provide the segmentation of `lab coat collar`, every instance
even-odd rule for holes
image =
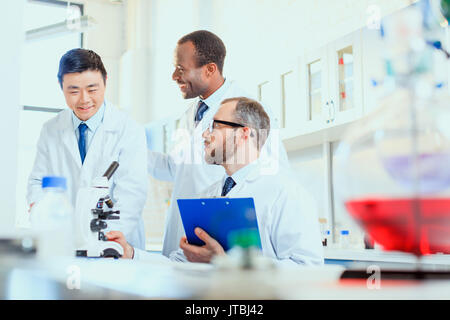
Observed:
[[[199,100],[203,101],[210,109],[208,111],[212,109],[214,109],[219,106],[222,101],[225,94],[231,84],[231,81],[226,81],[228,80],[224,79],[224,83],[212,94],[206,99],[203,100],[199,98]]]
[[[120,125],[124,120],[123,117],[117,116],[117,109],[110,103],[105,100],[105,111],[103,123],[104,129],[106,131],[119,131]]]
[[[80,168],[82,167],[81,159],[79,154],[78,143],[75,133],[73,129],[72,110],[68,109],[61,112],[61,117],[59,123],[59,127],[62,132],[62,139],[68,151],[72,156]],[[98,143],[97,141],[101,141],[101,137],[105,131],[112,132],[120,130],[120,122],[124,119],[117,115],[117,110],[110,104],[105,101],[105,107],[103,119],[103,124],[99,126],[98,131],[92,142],[92,147]],[[86,156],[85,162],[89,162],[92,157],[89,153]]]
[[[103,118],[103,127],[105,131],[118,131],[120,127],[120,123],[123,119],[116,116],[116,111],[114,105],[105,100],[103,104],[102,108],[104,108],[103,115],[102,120]],[[76,125],[72,115],[73,115],[73,110],[68,109],[61,112],[61,121],[59,121],[59,129],[63,131],[73,130],[73,129],[78,127],[78,126],[82,121],[75,117],[78,121],[77,125]],[[101,111],[100,109],[94,117]],[[101,121],[96,124],[100,125]],[[88,123],[89,128],[91,128]]]
[[[59,123],[59,128],[61,132],[62,141],[66,149],[71,155],[78,167],[81,168],[82,165],[79,151],[77,138],[74,130],[73,129],[73,121],[72,116],[73,112],[69,109],[60,112],[61,117]]]
[[[249,167],[249,170],[246,176],[245,175],[245,180],[250,182],[255,180],[260,176],[261,172],[261,163],[259,158],[254,161],[255,162],[250,163],[247,167]]]
[[[227,96],[227,91],[229,90],[233,83],[232,81],[225,79],[223,84],[212,94],[208,98],[203,100],[198,97],[191,117],[193,122],[198,106],[198,101],[202,101],[209,107],[204,114],[203,118],[197,126],[196,129],[201,131],[202,133],[207,127],[212,120],[214,116],[219,108],[221,103]]]
[[[244,186],[245,182],[251,182],[257,179],[260,175],[261,165],[259,159],[258,159],[242,168],[237,171],[231,176],[236,183],[235,187],[231,189],[229,195],[238,194],[243,186]],[[222,186],[223,186],[228,175],[225,175],[222,182]]]
[[[253,172],[255,168],[255,166],[258,166],[257,160],[253,161],[253,162],[248,164],[232,174],[231,178],[235,181],[237,185],[241,184],[249,178],[253,177]],[[225,182],[225,181],[228,176],[227,174],[224,178],[223,182]]]

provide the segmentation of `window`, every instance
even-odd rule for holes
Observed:
[[[36,145],[43,124],[66,106],[63,95],[57,80],[58,64],[62,55],[70,49],[82,47],[83,34],[79,32],[73,31],[66,33],[56,33],[33,37],[25,42],[21,59],[21,94],[20,99],[22,106],[19,129],[17,189],[16,196],[16,206],[17,210],[16,223],[18,227],[28,227],[26,196],[27,181],[33,165],[36,152]],[[27,1],[25,7],[24,24],[27,34],[42,34],[41,30],[52,30],[53,26],[64,23],[69,23],[75,12],[83,15],[83,6],[78,4],[68,4],[68,2],[48,0]]]
[[[71,32],[66,34],[60,33],[55,33],[52,35],[43,35],[26,41],[22,55],[21,70],[21,104],[28,107],[38,107],[53,108],[59,110],[65,107],[64,98],[57,81],[58,64],[59,60],[64,53],[73,48],[82,47],[82,34],[75,32]],[[45,0],[47,1],[30,1],[26,3],[24,21],[25,29],[28,35],[35,31],[44,29],[67,20],[73,11],[65,2]],[[75,7],[82,13],[82,5],[70,5]]]

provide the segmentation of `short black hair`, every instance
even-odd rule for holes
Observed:
[[[96,71],[100,71],[103,78],[105,84],[106,82],[107,72],[99,55],[91,50],[78,48],[67,51],[62,57],[59,64],[59,69],[57,77],[62,89],[63,78],[65,74],[70,73],[80,73],[89,70]]]
[[[178,42],[179,45],[191,41],[195,47],[197,60],[197,67],[200,67],[209,63],[215,63],[219,70],[221,75],[223,71],[224,62],[226,54],[226,50],[225,46],[223,42],[218,36],[211,32],[204,30],[199,30],[188,34],[182,37]]]

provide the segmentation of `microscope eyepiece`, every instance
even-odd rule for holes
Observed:
[[[107,178],[109,180],[115,172],[119,166],[119,163],[117,161],[113,161],[109,167],[106,171],[103,176]]]

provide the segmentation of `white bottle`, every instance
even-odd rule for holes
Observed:
[[[74,257],[75,253],[74,247],[73,216],[73,209],[66,195],[66,179],[62,177],[51,176],[42,178],[42,186],[44,194],[41,200],[33,206],[30,215],[31,225],[37,239],[37,255],[39,258],[60,257]]]
[[[343,249],[349,249],[350,242],[349,235],[349,230],[341,230],[340,235],[340,248]]]

